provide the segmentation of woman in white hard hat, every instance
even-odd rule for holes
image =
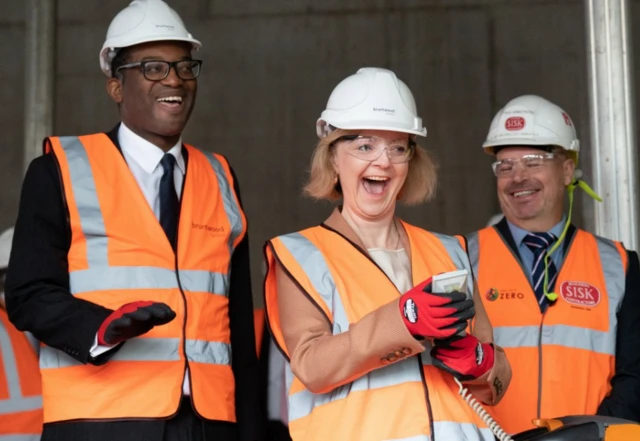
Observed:
[[[493,345],[491,328],[469,278],[455,291],[439,295],[431,277],[441,273],[469,269],[468,259],[457,239],[423,230],[395,218],[396,201],[414,205],[432,198],[436,183],[435,166],[426,151],[416,145],[416,136],[427,136],[409,88],[388,69],[364,68],[342,81],[334,90],[316,126],[320,140],[313,155],[310,180],[304,191],[318,200],[343,200],[322,225],[271,239],[265,246],[268,268],[265,284],[266,306],[270,328],[279,347],[290,361],[289,426],[293,440],[318,441],[333,439],[344,441],[421,440],[494,440],[492,432],[459,395],[454,377],[467,383],[469,390],[486,403],[497,403],[510,381],[510,368],[502,350]]]

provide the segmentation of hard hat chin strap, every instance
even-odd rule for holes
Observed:
[[[592,198],[597,201],[602,202],[602,198],[585,182],[579,179],[574,179],[572,183],[567,186],[569,201],[569,207],[567,219],[562,232],[559,238],[547,252],[544,259],[545,265],[545,278],[543,286],[544,294],[551,302],[554,302],[558,296],[556,292],[548,292],[548,274],[549,260],[552,253],[556,251],[559,246],[563,243],[570,225],[571,221],[574,197],[574,192],[577,187],[581,188],[584,191]]]

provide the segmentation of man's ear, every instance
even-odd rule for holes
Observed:
[[[571,159],[566,159],[563,164],[564,183],[565,187],[572,183],[574,175],[575,167],[575,162]]]
[[[122,81],[117,78],[108,78],[106,86],[107,92],[111,99],[119,105],[122,101]]]

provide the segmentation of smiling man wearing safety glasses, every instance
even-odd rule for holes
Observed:
[[[619,417],[636,421],[640,418],[640,270],[637,252],[626,250],[621,243],[598,237],[570,224],[574,189],[579,186],[593,197],[599,199],[585,183],[573,178],[579,151],[579,143],[572,120],[560,107],[540,97],[527,95],[513,99],[495,115],[483,147],[486,153],[496,156],[492,167],[497,180],[497,191],[504,218],[495,225],[467,236],[469,255],[483,301],[493,327],[496,343],[505,349],[513,371],[513,378],[504,398],[492,411],[498,422],[510,433],[533,429],[532,419],[561,417],[567,415],[599,415]],[[569,207],[566,215],[564,202],[567,189],[569,194]]]

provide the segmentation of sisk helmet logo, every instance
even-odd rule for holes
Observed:
[[[417,321],[417,306],[413,300],[409,299],[405,302],[403,310],[404,314],[408,321],[412,323],[416,323]]]

